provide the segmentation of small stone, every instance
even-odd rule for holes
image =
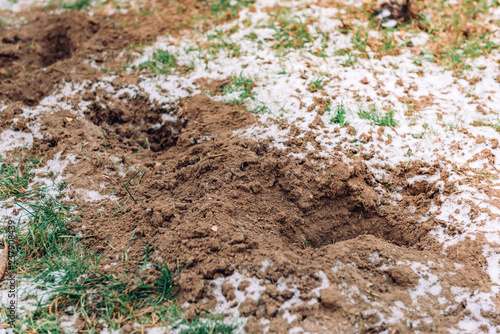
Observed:
[[[129,324],[127,324],[122,327],[122,332],[125,333],[130,333],[134,330],[132,326]]]

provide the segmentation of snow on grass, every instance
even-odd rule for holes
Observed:
[[[104,8],[107,15],[111,15],[116,12],[126,13],[129,9],[139,9],[143,6],[141,3],[135,0],[114,0],[111,2],[104,0],[0,0],[0,11],[11,11],[15,13],[35,7],[42,7],[50,5],[58,5],[59,9],[55,12],[59,12],[62,10],[74,10],[72,9],[80,10],[89,9],[92,16],[93,12],[92,9],[100,8],[101,10],[104,5],[111,3],[113,5],[109,5]]]
[[[26,275],[15,275],[16,288],[15,286],[16,309],[17,315],[22,318],[24,314],[37,310],[40,305],[45,304],[53,295],[60,282],[66,274],[62,270],[44,273],[45,276],[51,276],[49,285],[46,278],[44,284],[35,279]],[[40,205],[51,198],[57,198],[61,192],[58,185],[64,182],[70,175],[64,171],[68,165],[77,163],[77,158],[73,155],[69,154],[62,158],[62,152],[59,152],[41,168],[32,169],[30,172],[35,175],[28,187],[27,192],[37,190],[42,199],[37,200],[27,199],[28,204]],[[26,223],[30,217],[31,213],[28,205],[21,199],[10,198],[0,202],[1,214],[3,221],[13,220],[18,228],[18,233],[26,233]],[[13,293],[9,283],[12,274],[6,274],[6,284],[0,292],[0,304],[8,307],[11,303],[13,299]],[[97,192],[90,192],[87,190],[82,190],[82,196],[93,196],[93,198],[100,196]],[[76,320],[73,316],[68,322],[65,322],[61,325],[63,329],[71,325]],[[20,211],[20,207],[27,209]],[[16,203],[21,202],[22,206]],[[55,207],[50,210],[57,210]]]
[[[25,9],[35,6],[42,6],[48,3],[50,1],[46,0],[0,0],[0,10],[9,10],[14,12],[18,12]]]

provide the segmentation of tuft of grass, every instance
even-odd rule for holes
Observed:
[[[276,6],[274,11],[271,15],[271,21],[268,28],[275,30],[276,32],[273,37],[275,40],[274,48],[286,53],[291,49],[298,49],[303,48],[306,44],[314,41],[315,37],[309,32],[309,28],[307,23],[302,21],[299,17],[293,16],[292,8]]]
[[[42,270],[51,268],[45,261],[54,257],[61,257],[67,253],[68,247],[72,248],[71,242],[64,237],[71,235],[71,231],[69,230],[67,217],[70,207],[61,203],[54,197],[46,197],[42,195],[36,203],[30,203],[29,207],[25,204],[16,203],[29,215],[29,220],[24,228],[30,233],[23,233],[22,229],[18,234],[19,262],[21,268],[30,268],[31,271],[35,268]],[[44,261],[37,261],[42,258]]]
[[[180,330],[180,334],[231,334],[237,326],[233,323],[228,324],[224,322],[223,316],[220,315],[207,318],[201,318],[197,317],[191,323],[185,324],[181,322],[180,325],[187,325],[189,328],[184,328]]]
[[[86,322],[87,329],[98,326],[97,319],[103,319],[112,327],[120,327],[122,320],[132,320],[140,322],[147,316],[159,312],[163,312],[173,304],[166,303],[174,296],[174,286],[172,278],[172,273],[166,265],[157,266],[160,273],[158,279],[151,281],[144,272],[134,275],[127,273],[122,275],[106,274],[100,271],[94,266],[84,272],[80,272],[79,268],[71,274],[71,278],[65,284],[55,288],[51,303],[58,301],[58,307],[65,308],[73,306]]]
[[[256,2],[254,0],[213,0],[209,2],[209,8],[210,12],[215,18],[217,20],[231,19],[236,17],[239,11],[245,7],[247,7]]]
[[[347,110],[348,110],[346,106],[342,103],[341,103],[337,105],[336,109],[335,114],[330,120],[331,123],[338,124],[342,127],[346,126],[349,124],[346,120]],[[331,112],[330,105],[326,111]]]
[[[14,333],[22,333],[24,329],[28,333],[48,333],[46,334],[55,333],[60,333],[60,323],[56,313],[46,313],[42,319],[39,319],[30,315],[25,319],[24,326],[23,328],[14,328]]]
[[[385,126],[394,127],[398,125],[397,121],[394,118],[394,111],[389,106],[388,109],[384,114],[378,111],[375,105],[373,105],[367,110],[359,108],[358,116],[363,119],[366,119],[370,121],[372,125]]]
[[[323,78],[319,78],[309,82],[308,87],[308,91],[313,92],[315,92],[321,90],[324,86],[324,80]]]
[[[489,119],[479,119],[473,122],[473,125],[476,126],[487,126],[493,128],[495,131],[500,132],[500,118],[497,114],[497,118],[493,120]]]
[[[91,7],[92,1],[93,0],[83,0],[67,1],[61,0],[58,5],[61,9],[70,10],[75,10],[80,11],[85,10]]]
[[[271,114],[271,112],[269,108],[264,104],[262,102],[250,110],[252,113],[261,114]]]
[[[104,274],[100,269],[99,262],[102,256],[85,247],[80,241],[81,237],[76,236],[69,227],[70,221],[82,219],[74,214],[75,208],[65,205],[49,194],[49,190],[59,191],[64,187],[57,185],[55,189],[44,189],[29,198],[28,204],[17,204],[26,211],[29,217],[27,223],[17,231],[18,240],[16,244],[18,259],[13,269],[19,272],[29,273],[39,287],[46,290],[50,289],[50,296],[45,302],[39,302],[38,307],[21,318],[17,328],[18,332],[30,331],[35,332],[49,332],[58,325],[58,317],[53,317],[53,311],[58,314],[72,306],[71,314],[78,313],[84,321],[84,330],[91,332],[99,332],[102,328],[102,320],[111,328],[120,328],[126,321],[147,322],[150,317],[158,318],[160,313],[179,314],[173,299],[175,290],[173,273],[166,264],[155,265],[152,280],[151,269],[147,272],[141,269],[137,272],[126,272],[120,275]],[[146,264],[149,251],[146,249],[144,263]]]
[[[8,162],[0,155],[0,200],[4,200],[13,196],[17,198],[28,195],[27,191],[28,185],[32,180],[34,175],[29,171],[38,165],[40,161],[36,158],[31,158],[27,159],[27,163],[23,164],[20,161],[16,167],[12,162]]]
[[[226,96],[226,102],[234,104],[245,105],[246,111],[259,114],[270,113],[269,108],[265,104],[260,101],[257,101],[253,95],[253,90],[255,86],[255,83],[253,79],[244,76],[242,72],[237,76],[232,76],[229,84],[222,86],[221,91],[224,96]]]
[[[150,71],[156,74],[169,74],[173,72],[177,67],[177,60],[175,56],[163,50],[159,49],[153,53],[152,60],[147,61],[139,65],[139,70]],[[132,68],[135,69],[135,66]]]
[[[229,102],[235,104],[242,104],[247,99],[252,97],[252,91],[255,86],[254,81],[250,78],[243,76],[242,72],[237,76],[231,76],[231,83],[223,86],[222,89],[222,94],[226,96],[229,95],[233,95]]]
[[[221,50],[228,50],[228,58],[239,57],[242,55],[241,50],[241,46],[237,43],[231,42],[228,37],[223,35],[222,31],[218,31],[216,35],[208,35],[207,38],[210,43],[204,48],[201,50],[206,50],[207,54],[213,57],[218,55]]]

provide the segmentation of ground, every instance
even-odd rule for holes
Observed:
[[[53,2],[0,0],[0,193],[4,248],[0,256],[4,331],[25,333],[90,332],[125,333],[388,333],[433,332],[471,333],[500,331],[500,190],[498,182],[500,79],[500,4],[496,1],[420,1],[402,2],[330,0],[293,1],[237,0],[127,2],[78,0]]]

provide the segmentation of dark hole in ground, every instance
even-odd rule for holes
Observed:
[[[216,102],[201,94],[182,100],[176,108],[165,108],[153,105],[145,94],[141,94],[131,97],[127,95],[111,99],[107,97],[105,90],[101,89],[93,93],[88,93],[83,96],[84,99],[94,101],[86,111],[86,115],[90,121],[103,128],[107,134],[115,136],[116,142],[132,147],[150,148],[153,152],[159,152],[174,146],[189,146],[208,141],[214,138],[219,138],[223,132],[227,132],[253,122],[253,116],[248,113],[241,107]]]
[[[98,25],[89,20],[84,14],[70,14],[66,13],[59,15],[41,15],[31,22],[20,27],[13,28],[9,27],[3,29],[0,47],[0,67],[14,75],[20,70],[34,70],[49,66],[58,61],[68,58],[76,51],[79,44],[97,32]]]
[[[2,37],[0,45],[0,100],[7,100],[13,102],[22,102],[27,105],[34,106],[54,89],[55,84],[60,81],[63,75],[68,82],[77,77],[76,70],[82,71],[87,65],[83,64],[83,58],[73,59],[75,54],[81,49],[86,49],[81,45],[98,32],[100,26],[83,13],[72,13],[54,14],[40,13],[30,22],[19,27],[4,26],[0,28],[0,33]]]
[[[116,99],[112,101],[106,101],[106,105],[96,101],[91,104],[86,112],[87,117],[95,124],[103,129],[108,137],[114,139],[115,145],[123,145],[131,147],[141,147],[150,149],[155,152],[161,151],[174,145],[177,141],[178,134],[187,123],[181,118],[174,122],[177,117],[169,115],[173,112],[159,107],[152,107],[150,103],[145,95],[139,95],[133,98]]]

